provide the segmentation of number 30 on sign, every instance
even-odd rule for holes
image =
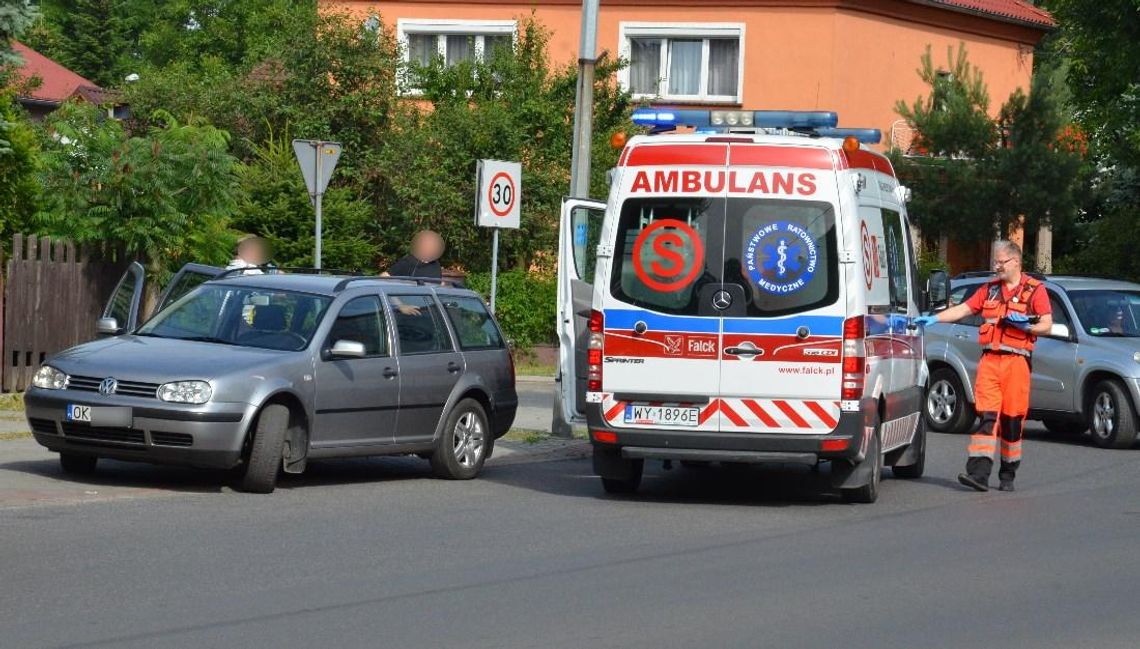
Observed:
[[[477,225],[485,227],[504,228],[518,228],[520,219],[521,163],[493,160],[479,160],[477,206]]]

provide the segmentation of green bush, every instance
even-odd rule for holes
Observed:
[[[556,279],[516,270],[499,273],[496,300],[496,316],[506,335],[517,348],[528,348],[538,344],[549,344],[556,341],[555,323],[557,315],[556,302]],[[488,299],[490,295],[490,273],[472,273],[467,275],[467,285]]]

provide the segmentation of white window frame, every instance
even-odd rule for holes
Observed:
[[[658,99],[690,103],[740,104],[743,96],[745,49],[745,23],[736,23],[619,22],[618,50],[624,59],[631,60],[631,40],[637,38],[654,38],[663,40],[657,94],[634,93],[634,99]],[[700,93],[693,95],[676,95],[668,93],[669,84],[668,73],[670,66],[669,54],[671,50],[668,42],[673,39],[691,40],[703,38],[702,65],[700,76]],[[737,95],[707,95],[708,81],[709,42],[710,38],[723,39],[738,39]],[[619,72],[619,81],[626,90],[630,89],[630,69],[628,65]]]
[[[410,54],[408,38],[412,34],[424,34],[437,37],[437,54],[446,60],[446,35],[468,35],[474,37],[474,56],[477,61],[483,61],[486,36],[509,35],[513,42],[517,42],[517,20],[422,19],[410,19],[402,18],[397,20],[396,33],[405,66],[410,64]],[[420,89],[408,88],[404,94],[421,94]]]

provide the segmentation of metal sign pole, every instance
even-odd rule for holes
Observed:
[[[500,228],[495,227],[493,231],[492,258],[491,282],[490,295],[490,310],[493,315],[495,311],[497,285],[498,253],[499,247],[499,232]]]
[[[316,142],[316,154],[314,157],[314,169],[317,191],[314,198],[315,210],[315,243],[314,268],[320,271],[322,258],[322,204],[323,192],[320,190],[321,186],[321,157],[324,142]]]

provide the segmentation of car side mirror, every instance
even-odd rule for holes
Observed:
[[[96,326],[97,334],[113,336],[118,335],[123,332],[116,318],[110,317],[105,317],[97,320]]]
[[[930,273],[927,283],[926,293],[928,310],[932,312],[941,311],[949,307],[950,283],[950,278],[948,273],[943,270],[935,270]]]
[[[1049,337],[1058,338],[1067,340],[1071,339],[1071,333],[1070,329],[1067,325],[1054,323],[1051,327]]]
[[[366,350],[364,344],[356,341],[346,340],[337,340],[329,352],[330,357],[336,359],[361,358],[366,357]]]

